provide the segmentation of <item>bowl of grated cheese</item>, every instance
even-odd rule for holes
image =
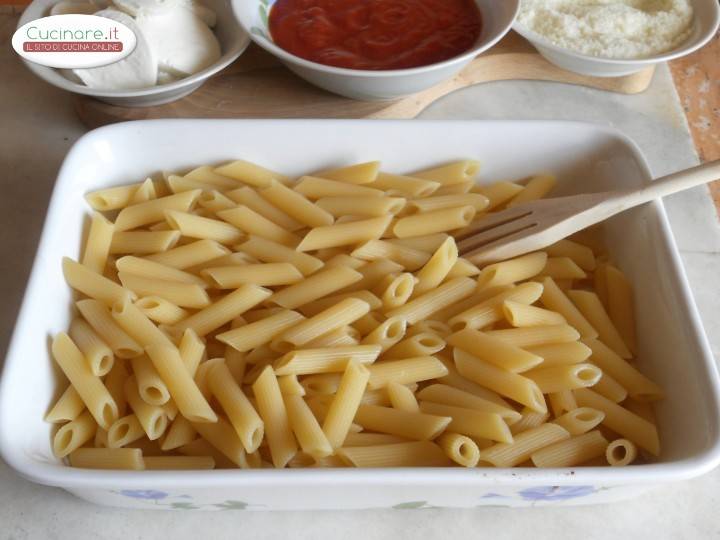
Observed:
[[[543,57],[557,66],[583,75],[613,77],[632,74],[654,64],[687,55],[705,45],[716,33],[720,24],[720,8],[717,0],[522,0],[520,11],[512,28],[531,42]]]

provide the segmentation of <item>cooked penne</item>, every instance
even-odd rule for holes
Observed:
[[[124,254],[146,255],[164,251],[172,248],[177,244],[181,237],[180,231],[174,230],[167,231],[136,231],[114,232],[109,252],[111,255]]]
[[[170,325],[175,324],[189,315],[188,311],[159,296],[146,296],[136,301],[135,306],[149,319],[159,324]]]
[[[503,301],[512,301],[524,304],[532,304],[543,294],[543,286],[537,283],[529,282],[502,291],[476,303],[464,310],[449,318],[448,323],[453,330],[460,330],[464,328],[479,329],[504,319],[502,308]]]
[[[478,410],[424,401],[420,401],[420,409],[423,413],[453,418],[446,428],[450,431],[471,437],[475,437],[500,442],[512,442],[513,438],[508,426],[499,414],[485,412]]]
[[[495,287],[523,281],[531,278],[541,273],[547,261],[547,254],[544,252],[535,252],[505,261],[492,264],[483,268],[478,278],[478,287],[483,288]]]
[[[192,190],[151,200],[138,204],[128,206],[121,210],[115,221],[115,231],[125,231],[164,220],[166,211],[188,212],[192,207],[201,193],[200,190]]]
[[[260,191],[260,195],[285,213],[300,223],[309,227],[319,227],[331,225],[334,221],[333,215],[318,205],[310,201],[301,194],[276,181],[272,181],[269,186]]]
[[[297,250],[302,252],[359,243],[380,238],[391,222],[391,216],[383,216],[383,217],[360,220],[351,222],[318,227],[311,229],[297,246]]]
[[[289,352],[275,362],[274,367],[276,375],[301,375],[321,373],[339,373],[345,371],[349,360],[353,360],[359,363],[366,364],[374,362],[381,350],[379,345],[375,344],[351,346],[321,349],[302,349]]]
[[[299,282],[303,279],[303,275],[291,263],[266,263],[262,264],[249,264],[241,266],[222,266],[205,269],[201,273],[214,287],[222,289],[235,288],[247,283],[251,283],[262,286],[268,286],[287,285]]]
[[[303,176],[298,182],[293,189],[308,198],[316,200],[327,197],[350,196],[369,196],[382,197],[385,193],[378,189],[344,182],[310,176]]]
[[[379,433],[368,433],[362,432],[356,433],[350,432],[347,436],[343,444],[343,448],[352,447],[357,447],[376,446],[380,445],[401,443],[408,442],[408,440],[404,438],[392,435]]]
[[[472,181],[480,170],[480,162],[473,160],[462,160],[453,162],[437,167],[425,169],[413,173],[409,176],[435,181],[445,185],[450,185]]]
[[[360,404],[361,398],[364,392],[370,376],[369,371],[361,364],[354,360],[350,360],[340,380],[336,393],[329,406],[323,422],[322,429],[332,448],[337,449],[343,444]]]
[[[605,455],[608,442],[598,429],[590,432],[572,437],[545,447],[535,452],[531,456],[531,460],[536,467],[542,467],[546,468],[553,467],[557,468],[562,467],[571,467],[579,465],[591,460]]]
[[[539,276],[549,276],[556,280],[571,279],[585,279],[587,275],[570,257],[548,257],[546,264]]]
[[[602,371],[597,367],[591,364],[583,363],[577,364],[561,365],[549,367],[542,367],[525,372],[524,375],[535,382],[543,393],[551,393],[593,386],[598,382],[602,375]]]
[[[401,341],[386,350],[383,355],[383,359],[399,359],[424,356],[431,356],[445,348],[446,342],[436,334],[427,332],[422,332],[416,334]]]
[[[284,229],[268,219],[247,207],[242,205],[234,208],[217,212],[217,216],[231,224],[231,225],[248,234],[257,236],[290,247],[296,247],[300,242],[300,238],[294,234]]]
[[[123,416],[126,412],[128,404],[126,398],[124,388],[125,381],[130,375],[126,367],[126,363],[122,362],[115,362],[112,368],[103,381],[110,394],[118,407],[118,416]]]
[[[409,271],[413,271],[418,269],[425,264],[430,258],[430,254],[424,251],[409,247],[381,240],[369,240],[355,249],[352,253],[353,257],[369,261],[379,262],[384,259],[389,259],[390,262],[397,264]]]
[[[205,288],[197,284],[185,283],[175,281],[161,280],[123,272],[119,272],[118,276],[120,280],[127,289],[140,296],[158,296],[167,300],[178,306],[197,309],[202,308],[210,304],[210,300]]]
[[[480,451],[477,444],[471,438],[455,433],[443,433],[437,440],[438,445],[442,448],[448,458],[460,465],[466,467],[475,467],[480,459]]]
[[[663,398],[663,390],[601,341],[592,339],[582,340],[592,351],[591,361],[608,374],[627,390],[631,397],[639,401],[655,401]]]
[[[446,279],[451,279],[457,277],[474,276],[480,274],[480,269],[475,265],[468,260],[463,258],[458,258],[447,274]]]
[[[68,284],[74,289],[92,298],[100,301],[108,305],[112,304],[116,301],[126,297],[135,299],[136,295],[122,286],[109,279],[64,256],[62,263],[63,274]]]
[[[113,304],[111,314],[114,319],[120,327],[138,343],[145,348],[152,344],[161,344],[172,345],[172,343],[165,333],[164,333],[142,313],[140,309],[126,298]]]
[[[205,183],[196,179],[179,176],[171,174],[167,176],[166,183],[172,193],[177,194],[200,190],[204,193],[208,193],[216,188],[213,184]]]
[[[290,375],[278,376],[278,382],[282,395],[305,396],[306,394],[305,388],[301,385],[296,374]]]
[[[312,456],[317,459],[331,455],[333,452],[333,448],[312,412],[301,395],[283,395],[284,402],[286,407],[291,428],[297,439],[302,451]]]
[[[589,407],[601,411],[606,415],[602,423],[606,426],[656,456],[659,455],[660,447],[658,435],[655,425],[610,400],[587,388],[582,388],[574,391],[578,404],[583,407]]]
[[[602,396],[616,403],[624,402],[628,395],[628,391],[619,383],[607,373],[603,372],[600,380],[594,385],[593,390]]]
[[[538,427],[546,423],[550,416],[548,412],[543,412],[545,413],[535,411],[527,407],[524,407],[520,412],[521,418],[510,426],[510,430],[513,435],[516,435],[530,429]]]
[[[194,470],[215,469],[215,461],[213,457],[209,456],[145,456],[143,459],[146,470]]]
[[[230,253],[229,249],[219,243],[212,240],[203,239],[162,252],[146,256],[145,259],[181,270],[195,266],[221,257]]]
[[[203,396],[190,374],[185,368],[178,350],[172,345],[157,343],[145,347],[147,354],[168,388],[174,402],[183,416],[193,423],[210,422],[217,422],[217,416]]]
[[[458,250],[455,241],[452,237],[448,237],[437,249],[425,265],[418,271],[416,275],[418,282],[412,291],[416,296],[436,287],[445,279],[458,260]]]
[[[556,325],[566,324],[565,318],[559,313],[509,300],[505,300],[502,305],[502,309],[506,320],[514,327],[522,327]]]
[[[218,417],[217,423],[193,423],[193,426],[205,441],[236,466],[245,469],[249,468],[246,454],[242,443],[230,423],[224,417]],[[207,447],[203,445],[199,448],[187,448],[191,445],[186,445],[178,449],[179,452],[188,455],[212,455]],[[223,462],[213,456],[215,460],[218,464]]]
[[[563,239],[544,249],[550,257],[567,257],[574,261],[578,266],[584,270],[589,271],[595,270],[596,266],[595,256],[592,249],[586,246],[568,239]]]
[[[365,217],[381,217],[389,214],[394,215],[398,214],[406,205],[406,199],[399,197],[352,196],[345,196],[343,197],[325,197],[317,200],[316,205],[333,216],[338,217],[346,215],[351,215]]]
[[[633,295],[632,287],[629,281],[621,271],[612,265],[607,265],[605,278],[607,286],[607,309],[611,320],[631,353],[635,353],[637,350]]]
[[[371,375],[367,386],[371,389],[378,389],[386,386],[391,382],[396,382],[402,384],[406,384],[433,379],[447,375],[448,371],[444,364],[434,357],[429,356],[425,357],[409,358],[401,360],[386,361],[368,366],[368,370]]]
[[[450,461],[440,447],[432,442],[424,441],[411,442],[365,446],[344,447],[338,450],[337,454],[348,466],[373,468],[382,467],[415,467],[424,466],[433,467],[450,465]]]
[[[216,190],[202,192],[198,199],[199,206],[214,213],[223,210],[235,207],[236,206],[235,202],[230,199],[222,193]]]
[[[130,414],[115,421],[110,427],[107,432],[107,442],[109,448],[121,448],[138,440],[147,435],[135,414]]]
[[[76,391],[95,420],[103,429],[107,429],[118,418],[118,409],[117,405],[100,379],[91,370],[84,356],[67,334],[61,332],[53,340],[51,348],[53,357]]]
[[[184,365],[190,375],[194,377],[197,369],[203,357],[205,350],[205,345],[192,328],[188,328],[183,333],[178,346],[178,350]]]
[[[241,241],[244,237],[243,232],[233,224],[218,220],[182,212],[174,211],[166,211],[165,218],[170,226],[181,233],[185,237],[215,241],[221,244],[232,244]],[[235,211],[232,209],[217,212],[218,217],[225,213]]]
[[[380,161],[369,161],[339,168],[324,170],[319,172],[313,173],[313,176],[355,184],[366,184],[374,182],[377,177],[380,165]]]
[[[306,316],[311,317],[347,298],[355,298],[367,302],[370,307],[371,311],[377,310],[382,307],[382,301],[376,296],[368,291],[355,291],[325,297],[313,301],[297,308]],[[373,325],[365,333],[360,329],[362,334],[368,333],[379,325],[379,321],[376,321],[378,315],[368,313],[352,325],[354,326],[363,325],[363,319],[366,327],[370,322],[366,317],[373,317]]]
[[[252,186],[263,187],[267,186],[272,179],[283,181],[287,180],[286,176],[251,162],[243,160],[237,160],[215,168],[211,171],[222,176],[231,178]]]
[[[386,388],[390,402],[394,408],[408,412],[420,412],[419,405],[412,390],[405,385],[395,382],[390,382]]]
[[[453,360],[449,358],[444,358],[441,356],[436,356],[441,360],[448,370],[448,375],[438,378],[438,382],[472,394],[497,404],[506,408],[512,408],[499,394],[462,376],[457,369]]]
[[[416,397],[424,401],[475,410],[499,415],[509,424],[513,424],[521,419],[521,414],[508,406],[504,406],[471,393],[445,384],[432,384],[417,392]]]
[[[121,209],[132,203],[134,197],[137,193],[145,184],[145,182],[103,189],[91,192],[85,195],[85,199],[93,209],[102,212]]]
[[[279,338],[281,345],[288,350],[304,345],[321,336],[355,321],[369,311],[369,306],[366,302],[353,298],[348,298],[312,317],[302,321],[282,333]]]
[[[252,284],[245,284],[208,306],[175,325],[176,330],[184,330],[191,327],[199,336],[204,336],[222,326],[271,296],[271,291]]]
[[[591,349],[581,342],[572,341],[574,342],[545,344],[524,348],[529,352],[542,358],[543,359],[542,366],[547,367],[564,364],[575,364],[580,363],[588,359],[592,353]]]
[[[404,305],[388,312],[386,316],[393,317],[398,316],[403,317],[407,320],[409,324],[414,324],[423,319],[427,318],[435,312],[454,303],[463,299],[472,294],[475,288],[475,283],[471,278],[460,277],[445,283],[432,290],[427,292],[408,302]]]
[[[571,390],[561,390],[561,391],[548,394],[548,399],[550,403],[550,408],[554,417],[559,417],[565,413],[574,410],[578,408],[577,403]]]
[[[137,379],[138,391],[142,399],[148,404],[161,406],[167,403],[170,399],[169,390],[150,360],[144,355],[130,360],[134,376]]]
[[[421,212],[427,212],[441,209],[454,208],[470,205],[474,207],[477,212],[482,211],[488,206],[489,202],[488,198],[482,194],[474,193],[460,195],[449,195],[430,197],[412,200],[409,204]]]
[[[467,226],[475,216],[476,210],[474,206],[467,205],[453,208],[448,208],[424,212],[401,218],[396,222],[393,228],[394,233],[397,237],[402,238],[425,235],[454,230]]]
[[[178,415],[173,421],[162,440],[161,449],[165,451],[175,450],[196,440],[197,432],[190,422],[181,415]]]
[[[597,294],[589,291],[580,291],[574,290],[567,292],[568,296],[583,315],[597,331],[599,335],[598,338],[608,345],[608,346],[623,358],[632,358],[632,355],[620,336],[620,334],[605,310]]]
[[[516,435],[511,443],[498,443],[486,449],[481,452],[481,460],[488,462],[497,467],[511,467],[519,464],[530,458],[532,454],[541,449],[556,443],[570,438],[570,434],[559,425],[548,423],[522,432]]]
[[[252,385],[253,392],[255,397],[258,411],[263,421],[273,464],[277,468],[284,468],[297,451],[297,445],[290,426],[288,416],[277,381],[275,374],[270,366],[266,366]]]
[[[116,266],[119,271],[129,274],[133,274],[150,278],[156,278],[160,280],[173,281],[195,284],[205,287],[208,286],[203,279],[190,273],[146,259],[132,256],[124,256],[116,261]]]
[[[50,410],[45,417],[45,422],[57,423],[75,420],[85,409],[85,405],[77,391],[71,384],[66,389]]]
[[[594,338],[598,337],[598,332],[559,287],[553,279],[549,277],[542,278],[543,290],[541,301],[546,308],[559,313],[566,319],[569,324],[577,329],[583,338]]]
[[[631,464],[637,457],[637,447],[632,441],[625,439],[616,439],[608,444],[606,448],[605,454],[608,464],[612,466],[625,466]]]
[[[441,434],[447,427],[451,421],[451,417],[419,413],[413,413],[388,407],[361,404],[358,409],[354,420],[367,430],[399,436],[414,440],[432,440]]]
[[[311,348],[322,348],[344,346],[350,346],[359,345],[361,337],[358,331],[351,326],[344,326],[322,335],[304,344],[304,347]],[[289,344],[281,342],[274,342],[280,352],[284,353],[288,351]]]
[[[149,440],[155,440],[160,438],[164,432],[167,426],[168,420],[163,408],[157,405],[150,405],[142,399],[138,391],[138,385],[135,376],[131,376],[126,379],[124,389],[128,404],[142,426]]]
[[[84,320],[80,318],[74,318],[70,326],[69,333],[70,337],[80,350],[88,363],[93,374],[100,377],[105,375],[111,370],[114,363],[114,358],[112,350]]]
[[[109,221],[100,213],[94,212],[91,219],[91,223],[82,259],[80,263],[93,271],[101,274],[105,268],[113,236],[115,229],[114,224]]]
[[[568,325],[550,325],[546,326],[542,326],[493,330],[487,332],[488,335],[495,337],[518,347],[529,347],[548,344],[572,342],[579,339],[580,335],[576,329]]]
[[[344,267],[332,267],[320,271],[295,284],[285,288],[273,294],[269,301],[288,309],[293,309],[323,297],[359,281],[363,278],[362,274],[350,268]]]
[[[244,187],[236,190],[226,192],[225,195],[236,203],[241,204],[247,207],[271,221],[277,225],[289,231],[295,231],[303,227],[303,224],[297,221],[276,207],[250,187]]]
[[[555,177],[551,175],[539,175],[533,177],[528,181],[523,190],[514,197],[507,205],[508,208],[539,199],[544,197],[555,185],[557,181]]]
[[[459,373],[466,378],[472,381],[524,405],[535,411],[542,413],[548,412],[543,394],[536,384],[531,380],[521,375],[509,372],[458,349],[454,349],[454,356],[456,367]]]
[[[598,426],[604,420],[605,414],[601,411],[587,407],[578,407],[556,418],[553,422],[563,427],[573,436],[582,434],[588,432]]]
[[[371,185],[374,188],[386,191],[390,194],[399,194],[416,197],[426,197],[430,195],[442,185],[438,182],[412,177],[379,172],[375,180]]]
[[[63,425],[54,435],[52,445],[55,456],[61,459],[82,446],[93,438],[98,427],[91,414],[87,409],[75,419]]]
[[[238,351],[246,352],[268,343],[288,329],[294,326],[305,318],[295,311],[285,310],[281,310],[280,312],[252,323],[244,325],[216,335],[218,340],[229,345]]]
[[[403,238],[389,238],[385,241],[399,246],[403,246],[430,253],[434,252],[451,236],[445,233],[437,233],[435,234],[425,235]]]
[[[447,343],[468,353],[482,360],[514,373],[520,373],[531,369],[542,363],[542,358],[526,351],[521,348],[489,334],[468,328],[447,336]]]
[[[235,381],[226,364],[218,361],[209,371],[207,375],[207,381],[212,394],[219,402],[241,441],[246,452],[251,453],[258,449],[264,436],[264,423],[249,400],[243,392],[239,384]]]
[[[306,276],[310,275],[324,266],[322,261],[305,253],[302,253],[276,242],[251,234],[248,240],[239,246],[240,250],[254,257],[263,262],[288,262],[292,264]]]
[[[145,466],[141,450],[136,448],[118,448],[114,449],[106,448],[78,448],[68,455],[69,462],[72,467],[92,469],[127,470],[144,470]]]

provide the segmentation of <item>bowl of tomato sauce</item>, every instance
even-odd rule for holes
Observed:
[[[510,30],[519,8],[519,0],[232,0],[235,15],[257,44],[275,56],[297,75],[318,86],[335,93],[359,100],[391,100],[419,92],[452,77],[476,56],[494,45]]]

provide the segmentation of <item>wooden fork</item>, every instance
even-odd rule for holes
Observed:
[[[720,159],[659,178],[642,188],[633,190],[593,193],[538,200],[516,206],[496,213],[492,213],[464,229],[456,237],[459,253],[475,264],[486,264],[510,258],[541,249],[589,226],[600,222],[626,210],[658,198],[720,179]]]

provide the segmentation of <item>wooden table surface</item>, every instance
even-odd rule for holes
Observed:
[[[720,159],[720,31],[708,44],[697,52],[669,63],[677,91],[686,115],[687,120],[700,160],[705,161]],[[0,0],[0,12],[20,12],[30,0]],[[710,184],[710,189],[720,220],[720,181]]]

